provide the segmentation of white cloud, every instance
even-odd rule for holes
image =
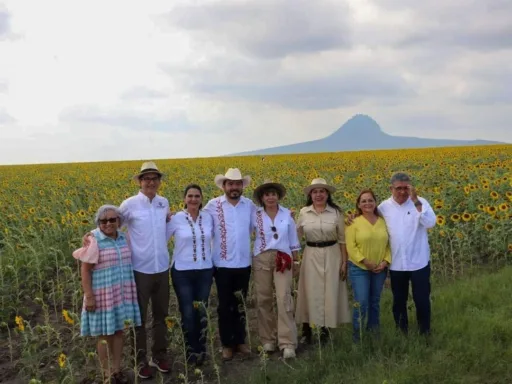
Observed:
[[[184,1],[151,0],[140,2],[119,0],[76,2],[64,0],[7,0],[0,10],[0,163],[188,157],[219,155],[319,138],[332,132],[355,113],[367,113],[376,119],[387,132],[397,135],[466,139],[479,138],[512,142],[508,118],[512,100],[510,63],[512,59],[512,3],[507,0],[462,0],[421,2],[410,0],[316,0],[206,0]]]

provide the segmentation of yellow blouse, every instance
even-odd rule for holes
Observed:
[[[350,261],[362,269],[367,269],[362,262],[363,258],[378,264],[384,260],[391,264],[391,255],[388,234],[385,221],[380,216],[373,226],[364,216],[360,216],[355,219],[351,225],[346,226],[345,233],[347,249]]]

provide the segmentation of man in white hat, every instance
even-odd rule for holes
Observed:
[[[169,256],[166,233],[166,222],[169,211],[169,204],[167,199],[157,194],[163,174],[159,170],[154,162],[144,162],[140,172],[132,178],[138,182],[140,189],[139,193],[123,201],[120,207],[129,235],[132,254],[132,261],[142,321],[142,326],[136,328],[136,350],[138,366],[138,376],[143,379],[150,378],[152,374],[151,366],[163,373],[169,372],[170,368],[167,358],[167,331],[165,319],[168,315],[169,291]],[[147,342],[146,331],[147,311],[150,300],[152,305],[153,331],[152,357],[149,363],[147,357]]]
[[[215,184],[224,191],[223,195],[209,201],[204,209],[214,217],[214,244],[212,254],[213,261],[215,268],[215,278],[219,301],[218,306],[219,330],[222,346],[222,359],[231,360],[234,352],[239,352],[245,355],[250,355],[250,349],[245,343],[246,333],[245,314],[241,297],[245,300],[247,294],[251,272],[251,250],[250,237],[252,230],[251,215],[257,208],[251,200],[242,196],[244,188],[248,186],[251,179],[249,175],[243,177],[239,169],[229,168],[225,175],[216,175]]]

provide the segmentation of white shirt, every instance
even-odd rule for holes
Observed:
[[[204,209],[206,211],[212,215],[214,222],[214,237],[212,253],[213,262],[216,267],[237,268],[243,268],[251,265],[251,253],[250,236],[252,231],[251,218],[252,213],[257,208],[251,200],[242,196],[235,206],[228,202],[225,195],[213,199],[208,202]]]
[[[195,223],[190,214],[183,210],[172,217],[171,221],[167,225],[167,239],[174,235],[174,250],[171,264],[177,270],[191,270],[212,268],[211,243],[213,236],[213,219],[209,213],[200,211]],[[195,253],[194,250],[194,239],[195,241]]]
[[[169,267],[169,255],[167,243],[166,224],[166,218],[169,211],[169,204],[167,199],[161,196],[156,195],[151,202],[148,197],[141,192],[139,194],[131,197],[122,202],[120,209],[124,219],[123,225],[127,226],[131,245],[133,270],[148,274],[153,274],[166,271]]]
[[[289,209],[279,206],[278,211],[273,222],[262,207],[258,208],[252,215],[252,224],[256,233],[253,255],[256,256],[267,250],[277,250],[291,255],[291,252],[300,250],[301,248],[297,233],[296,226]],[[276,232],[272,231],[272,226],[276,227]],[[274,237],[275,233],[279,236],[276,240]]]
[[[426,267],[430,260],[430,250],[427,230],[435,226],[436,220],[436,216],[430,205],[424,198],[418,197],[422,204],[422,209],[419,213],[413,202],[410,198],[400,206],[392,197],[379,204],[378,210],[385,220],[389,236],[392,256],[390,269],[397,271],[414,271]]]

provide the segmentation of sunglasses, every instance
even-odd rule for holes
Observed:
[[[279,237],[277,233],[277,228],[274,226],[271,227],[272,232],[274,232],[273,237],[273,238],[277,240]]]
[[[100,224],[115,223],[119,220],[118,219],[116,216],[115,218],[101,219],[99,221]]]
[[[157,177],[142,177],[141,180],[148,182],[154,181],[155,182],[161,179],[159,178],[161,177],[155,176]]]

